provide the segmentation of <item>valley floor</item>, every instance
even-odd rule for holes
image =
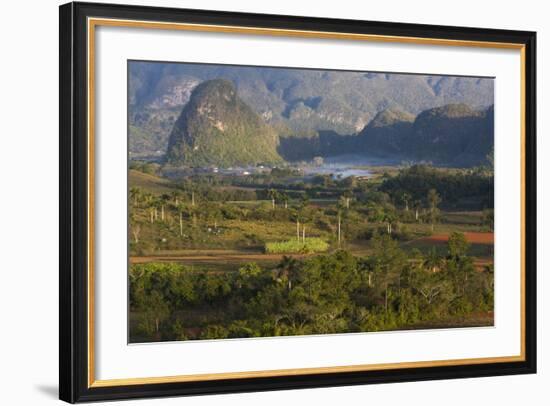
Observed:
[[[493,325],[493,253],[492,210],[481,210],[489,198],[484,192],[493,186],[489,177],[455,169],[413,169],[384,168],[369,178],[334,178],[329,174],[300,179],[295,169],[279,169],[275,178],[266,171],[250,176],[209,174],[189,175],[177,181],[135,171],[130,172],[129,276],[130,282],[130,342],[140,342],[230,338],[488,326]],[[417,192],[431,182],[435,183],[447,197],[444,201],[434,188]],[[397,182],[404,175],[412,178]]]

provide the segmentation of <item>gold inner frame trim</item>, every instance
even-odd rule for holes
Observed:
[[[526,361],[525,298],[525,139],[526,135],[525,118],[526,101],[525,92],[525,44],[514,43],[460,40],[350,33],[235,26],[144,21],[100,18],[89,18],[87,22],[88,86],[88,270],[87,274],[88,292],[88,388],[120,386],[234,379],[257,378],[367,371],[389,370],[403,368],[418,368],[483,364],[490,364]],[[521,241],[520,298],[520,333],[521,347],[519,355],[510,356],[390,363],[271,370],[257,371],[229,372],[152,377],[95,380],[95,319],[94,315],[95,299],[94,256],[94,214],[95,178],[94,174],[95,156],[95,32],[96,26],[101,26],[208,32],[287,37],[351,40],[377,42],[440,46],[452,46],[520,50],[520,76],[521,96],[520,106],[521,168]]]

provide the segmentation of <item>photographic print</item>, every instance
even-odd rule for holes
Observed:
[[[59,336],[60,398],[68,402],[290,389],[536,373],[536,32],[410,24],[138,6],[71,3],[60,6],[60,223]]]
[[[493,220],[494,216],[494,78],[419,74],[164,62],[128,60],[128,147],[129,343],[354,333],[490,326],[494,324]]]

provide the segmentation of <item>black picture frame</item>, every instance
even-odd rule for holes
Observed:
[[[60,327],[59,351],[60,355],[59,396],[63,401],[75,402],[170,396],[244,392],[443,379],[536,373],[536,99],[536,32],[348,20],[272,15],[88,3],[68,3],[60,7],[60,91],[59,121],[60,125],[60,253],[59,305]],[[88,123],[87,96],[87,17],[92,17],[266,28],[348,33],[465,41],[478,41],[524,45],[525,59],[524,101],[525,195],[524,225],[525,229],[525,253],[524,257],[525,277],[524,307],[525,359],[521,361],[464,365],[406,368],[355,372],[341,372],[189,382],[155,383],[131,385],[90,387],[88,377],[88,281],[86,275],[88,260],[88,234],[87,213],[89,198],[87,190],[87,127]]]

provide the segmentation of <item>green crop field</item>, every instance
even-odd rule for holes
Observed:
[[[303,240],[295,239],[288,240],[279,242],[269,242],[265,244],[265,249],[266,253],[311,253],[324,252],[329,249],[329,244],[323,240],[319,238],[308,238]]]

